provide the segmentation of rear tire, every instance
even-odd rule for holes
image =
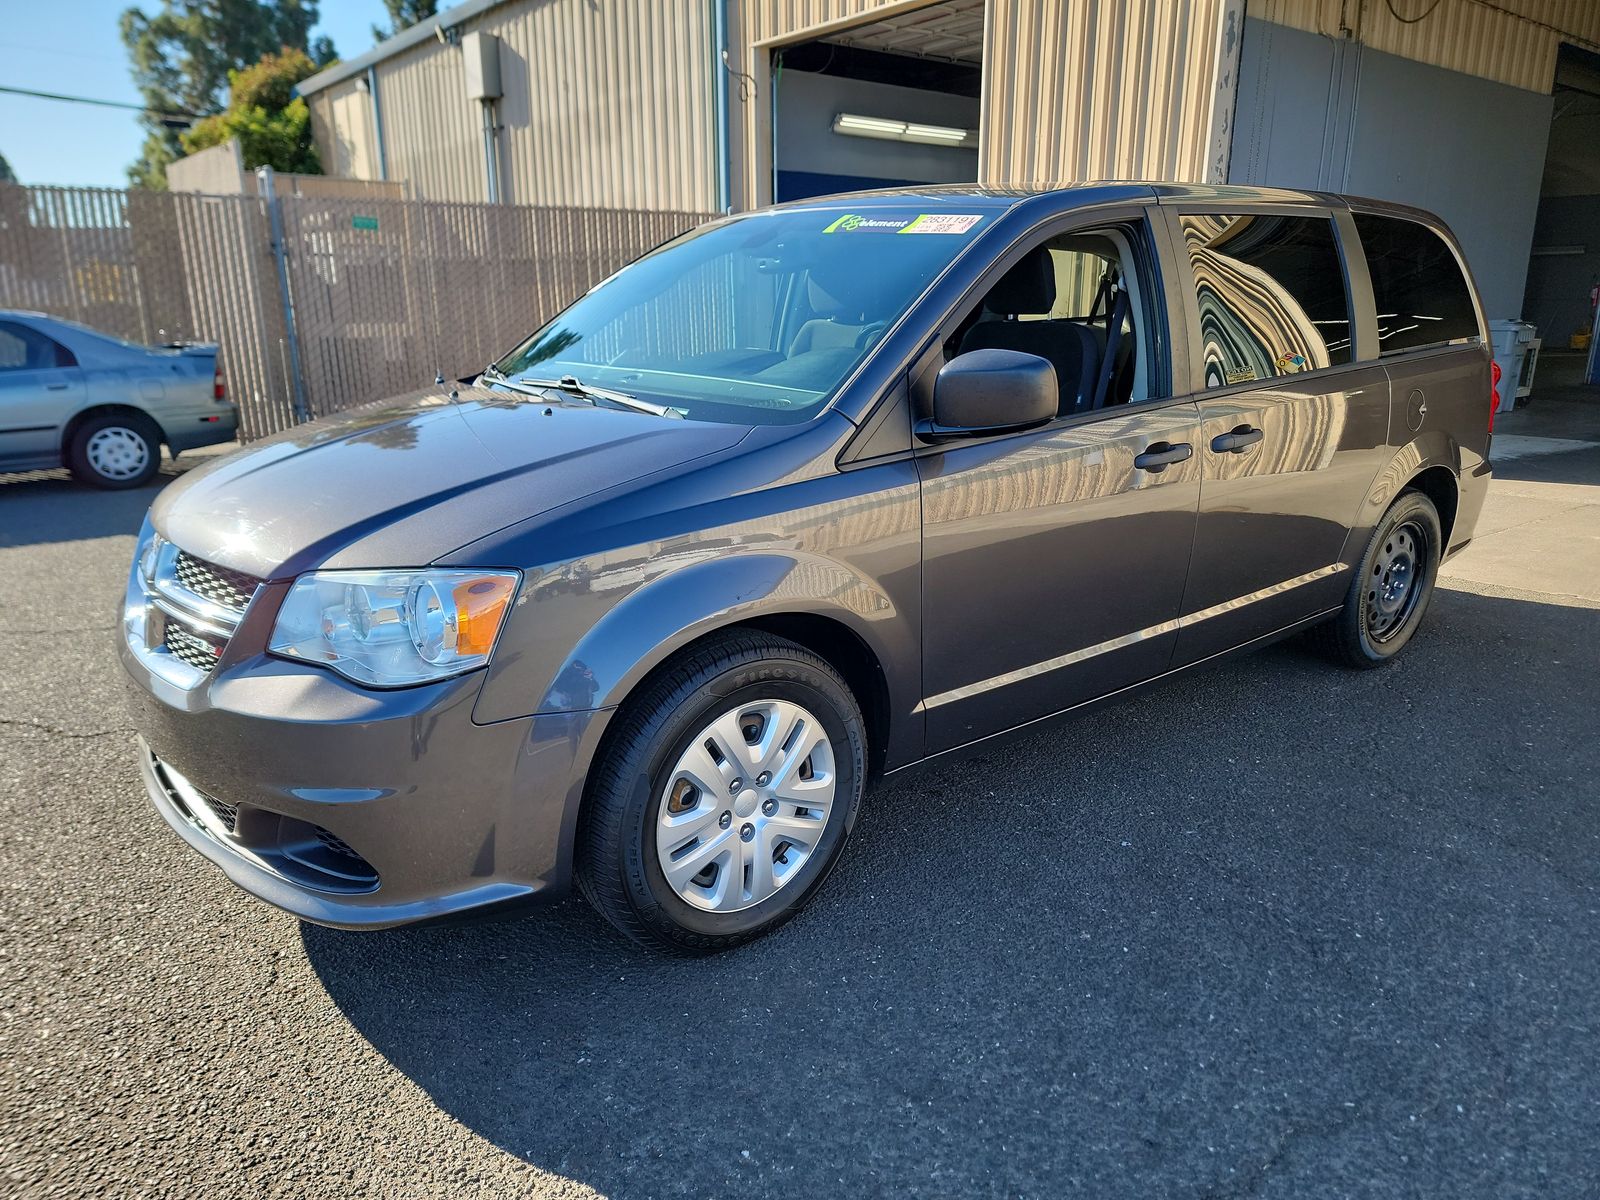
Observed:
[[[80,482],[107,489],[128,489],[142,486],[151,480],[159,470],[161,458],[161,433],[149,419],[137,415],[107,414],[88,419],[74,433],[67,450],[67,463],[72,473]]]
[[[642,945],[681,954],[711,953],[742,944],[777,928],[808,902],[837,862],[859,810],[866,774],[865,727],[859,705],[838,672],[816,654],[786,639],[749,631],[715,637],[686,652],[650,681],[620,712],[593,771],[578,834],[577,880],[586,898],[616,928]]]
[[[1377,525],[1366,547],[1340,613],[1314,631],[1324,650],[1340,663],[1359,670],[1381,666],[1395,657],[1409,642],[1425,616],[1437,578],[1443,546],[1442,528],[1434,503],[1420,491],[1403,491]]]

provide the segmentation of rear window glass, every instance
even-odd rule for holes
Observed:
[[[1468,283],[1451,249],[1435,232],[1420,224],[1403,219],[1356,213],[1353,218],[1368,262],[1376,305],[1381,355],[1482,336]]]
[[[1180,217],[1197,293],[1206,387],[1214,388],[1339,365],[1351,361],[1351,324],[1343,270],[1330,217],[1205,214]]]

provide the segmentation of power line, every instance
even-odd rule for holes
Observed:
[[[0,93],[7,93],[51,100],[136,111],[162,119],[185,120],[189,121],[202,119],[203,115],[182,111],[166,112],[143,105],[102,99],[47,92],[4,85],[0,85]]]

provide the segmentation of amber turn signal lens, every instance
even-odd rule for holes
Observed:
[[[453,588],[452,595],[456,609],[456,654],[461,655],[487,655],[492,646],[515,588],[515,580],[498,576],[460,583]]]

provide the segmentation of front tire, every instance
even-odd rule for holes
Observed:
[[[1407,490],[1398,497],[1373,532],[1346,597],[1343,609],[1317,631],[1326,650],[1339,662],[1359,670],[1380,666],[1394,658],[1410,641],[1423,620],[1437,579],[1443,544],[1442,528],[1434,503],[1421,492]]]
[[[779,927],[810,900],[838,859],[858,813],[867,770],[864,723],[858,703],[839,674],[825,660],[787,639],[751,632],[718,636],[693,648],[657,675],[620,713],[593,772],[579,831],[578,881],[585,896],[617,929],[645,946],[686,954],[715,952],[741,944]]]
[[[159,469],[161,449],[160,434],[152,422],[136,415],[108,414],[86,420],[74,433],[67,450],[68,467],[80,482],[107,489],[127,489],[142,486],[153,478]]]

